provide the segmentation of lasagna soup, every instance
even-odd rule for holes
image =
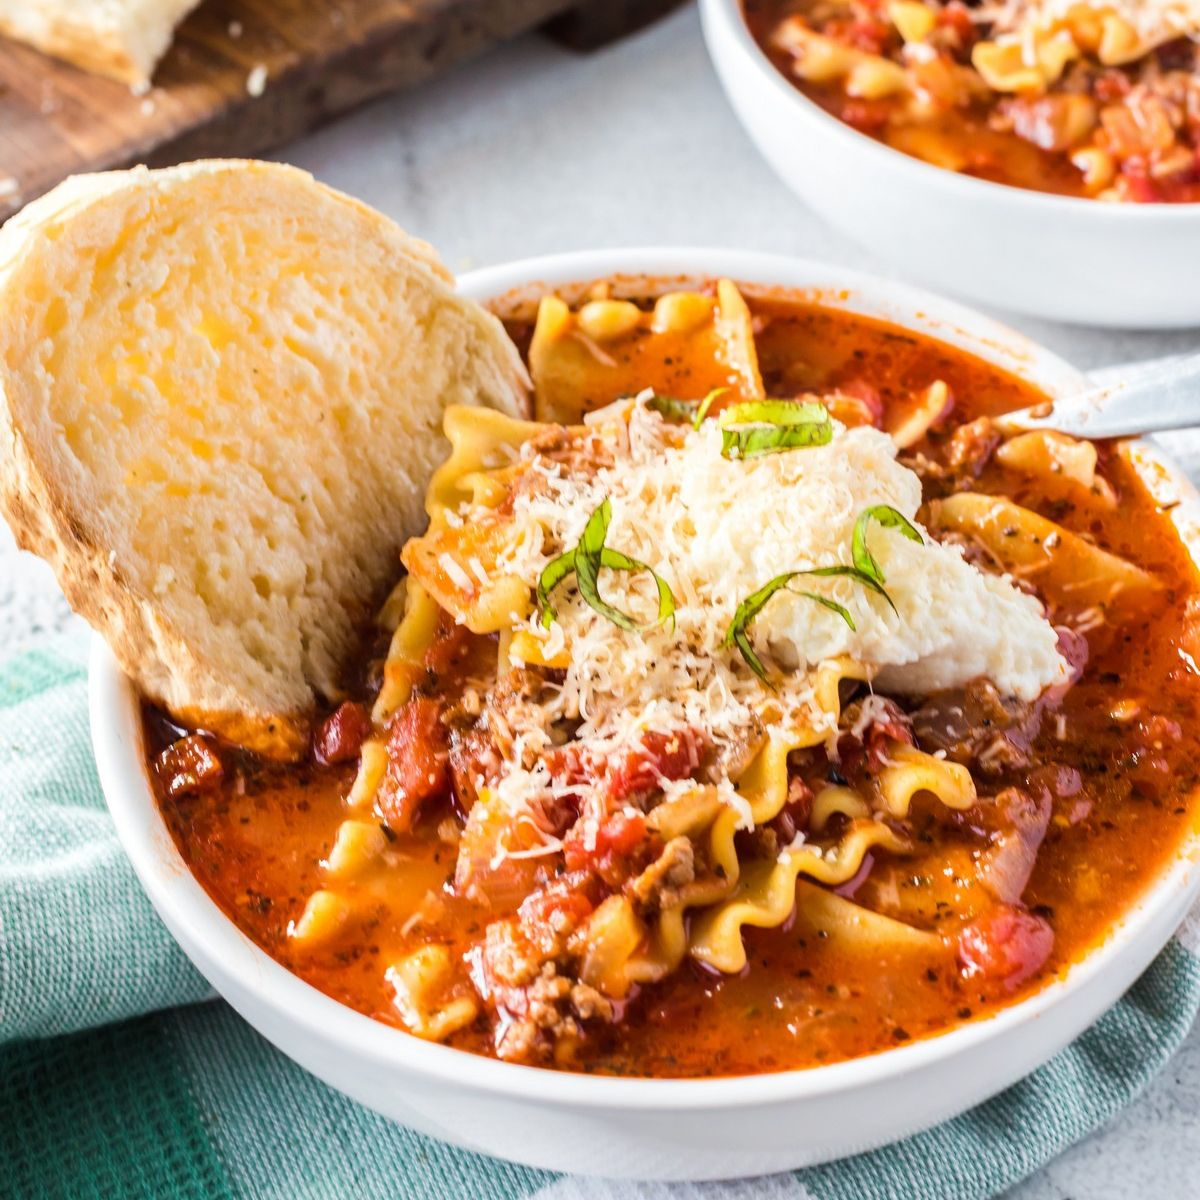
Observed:
[[[1196,784],[1197,612],[1193,566],[1121,447],[1035,432],[1002,440],[992,418],[1041,397],[998,369],[928,338],[781,294],[744,295],[728,280],[631,301],[603,283],[567,302],[553,295],[509,327],[532,369],[536,420],[522,421],[479,408],[447,410],[448,456],[427,490],[428,530],[408,543],[355,686],[317,728],[308,762],[270,765],[145,710],[150,762],[166,818],[187,864],[230,918],[279,962],[337,1000],[419,1037],[511,1061],[608,1074],[692,1076],[766,1072],[845,1060],[945,1030],[1025,996],[1089,952],[1192,832]]]
[[[1193,202],[1200,199],[1200,2],[1196,0],[902,0],[744,0],[750,29],[780,70],[814,101],[852,127],[933,165],[985,179],[1051,193],[1123,201]]]

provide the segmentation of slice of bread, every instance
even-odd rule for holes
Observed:
[[[0,33],[30,44],[42,52],[90,71],[136,86],[147,86],[161,57],[170,45],[176,25],[198,4],[198,0],[0,0]]]
[[[482,404],[525,416],[529,385],[525,369],[499,320],[455,293],[452,278],[429,248],[368,207],[287,166],[215,160],[150,173],[144,169],[71,179],[0,229],[0,504],[21,544],[51,562],[69,602],[104,635],[142,691],[179,718],[275,758],[303,753],[316,698],[334,699],[375,607],[398,577],[401,545],[424,527],[423,494],[432,471],[448,451],[440,423],[447,404]]]

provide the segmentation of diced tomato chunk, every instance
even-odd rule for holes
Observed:
[[[1161,200],[1159,184],[1150,177],[1144,158],[1132,157],[1125,160],[1121,165],[1121,171],[1130,200],[1141,203],[1155,203]]]
[[[428,671],[443,679],[454,675],[456,669],[469,659],[472,645],[472,635],[468,629],[443,613],[440,617],[433,641],[426,652],[423,664]]]
[[[609,761],[607,765],[608,795],[611,800],[619,801],[637,793],[657,789],[663,780],[676,780],[688,778],[700,763],[699,737],[690,729],[683,732],[667,733],[648,731],[643,733],[639,743]]]
[[[594,782],[598,774],[591,760],[577,743],[569,743],[564,746],[551,748],[545,751],[543,759],[549,774],[556,784],[580,785],[586,783]]]
[[[599,760],[571,745],[551,751],[544,757],[551,775],[558,786],[579,787],[579,793],[556,799],[578,815],[563,843],[564,856],[567,869],[591,871],[613,887],[627,878],[633,861],[650,837],[643,815],[627,805],[633,797],[659,789],[665,781],[689,778],[700,765],[702,740],[694,730],[669,733],[645,731],[637,743]]]
[[[957,957],[966,978],[979,977],[998,982],[1009,988],[1015,988],[1040,970],[1050,956],[1054,942],[1054,933],[1048,922],[1039,915],[1011,905],[1000,905],[963,927],[958,936]]]
[[[937,12],[937,23],[940,27],[952,30],[958,37],[962,46],[966,47],[973,44],[977,35],[977,28],[970,11],[961,0],[951,0],[951,2]]]
[[[887,763],[893,744],[916,745],[910,718],[893,700],[873,694],[863,702],[866,722],[857,732],[853,726],[840,733],[837,744],[839,759],[843,773],[849,776],[863,770],[874,775]],[[856,711],[851,709],[847,711],[847,719]]]
[[[876,133],[882,130],[887,124],[892,111],[892,105],[885,100],[871,100],[855,98],[848,98],[843,104],[841,110],[841,118],[845,123],[862,132]]]
[[[614,754],[606,759],[596,759],[571,745],[548,752],[545,759],[550,774],[558,784],[597,786],[605,800],[615,804],[641,792],[648,792],[660,787],[662,782],[689,778],[699,765],[703,746],[700,735],[691,729],[680,732],[666,733],[651,730],[643,733],[637,743]]]
[[[582,889],[587,886],[587,876],[567,876],[552,882],[527,896],[518,909],[518,921],[525,936],[536,945],[549,947],[549,952],[553,952],[553,944],[569,935],[594,909],[594,903]]]
[[[318,764],[327,765],[351,761],[359,755],[362,744],[371,731],[371,721],[363,705],[348,701],[340,705],[317,729],[313,738],[313,755]]]
[[[595,829],[594,844],[589,846],[588,820],[578,822],[564,843],[564,861],[568,870],[594,869],[603,876],[608,873],[607,868],[616,861],[627,859],[646,839],[647,829],[644,817],[639,813],[620,810],[605,817]]]
[[[775,831],[782,845],[789,845],[799,832],[804,832],[809,828],[814,792],[805,780],[796,774],[790,778],[786,800],[779,813],[771,823],[771,828]]]
[[[447,792],[450,784],[448,765],[448,743],[446,730],[440,719],[440,704],[424,697],[415,697],[402,706],[390,723],[387,747],[388,767],[378,795],[378,804],[388,826],[395,832],[406,832],[411,828],[421,805],[430,798]]]
[[[861,378],[855,378],[837,385],[837,391],[861,401],[871,415],[871,423],[877,427],[881,425],[884,412],[884,402],[879,390],[872,384]]]
[[[451,730],[449,740],[449,765],[453,794],[457,809],[464,817],[470,813],[479,797],[481,787],[496,780],[500,770],[501,759],[490,733],[486,728],[473,727],[465,730]]]
[[[177,741],[160,754],[155,764],[155,772],[167,795],[172,798],[202,794],[219,786],[224,776],[224,767],[212,743],[202,735],[192,734]]]
[[[1093,92],[1097,100],[1103,103],[1108,103],[1118,100],[1127,95],[1131,88],[1132,84],[1128,75],[1124,72],[1115,68],[1111,68],[1100,73],[1093,85]]]
[[[882,54],[890,33],[890,26],[883,20],[870,15],[858,17],[834,18],[826,23],[823,30],[825,35],[837,41],[875,55]]]

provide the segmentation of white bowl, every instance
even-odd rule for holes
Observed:
[[[1056,320],[1125,328],[1176,328],[1200,325],[1200,204],[1120,204],[1044,194],[972,178],[922,162],[857,131],[822,110],[785,79],[750,34],[738,0],[700,0],[707,49],[735,112],[757,147],[785,184],[829,223],[916,279],[984,303]]]
[[[988,1098],[1042,1064],[1094,1021],[1143,971],[1178,926],[1200,886],[1200,871],[1183,851],[1110,938],[1064,977],[1016,1006],[930,1039],[837,1065],[759,1076],[701,1080],[621,1079],[569,1074],[499,1062],[419,1040],[340,1005],[280,966],[235,928],[191,875],[172,842],[149,785],[143,754],[138,694],[97,638],[89,671],[91,728],[100,777],[121,842],[159,914],[196,966],[247,1021],[290,1057],[326,1082],[393,1119],[443,1140],[531,1165],[584,1174],[661,1179],[704,1179],[776,1172],[858,1152],[924,1129]],[[797,289],[832,306],[907,325],[966,349],[1052,391],[1080,384],[1078,372],[1020,335],[957,305],[892,283],[813,263],[753,254],[681,249],[584,253],[534,260],[478,272],[462,280],[462,290],[478,299],[534,297],[538,290],[619,274],[680,281],[715,276]],[[1200,514],[1192,488],[1167,464],[1153,474],[1162,499],[1183,498],[1175,512],[1192,546],[1200,546]]]

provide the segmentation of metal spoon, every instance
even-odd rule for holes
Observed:
[[[1128,436],[1200,426],[1200,352],[1157,362],[1128,372],[1119,381],[1065,396],[1053,402],[1010,412],[996,419],[995,424],[1005,434],[1044,429],[1091,439]]]

